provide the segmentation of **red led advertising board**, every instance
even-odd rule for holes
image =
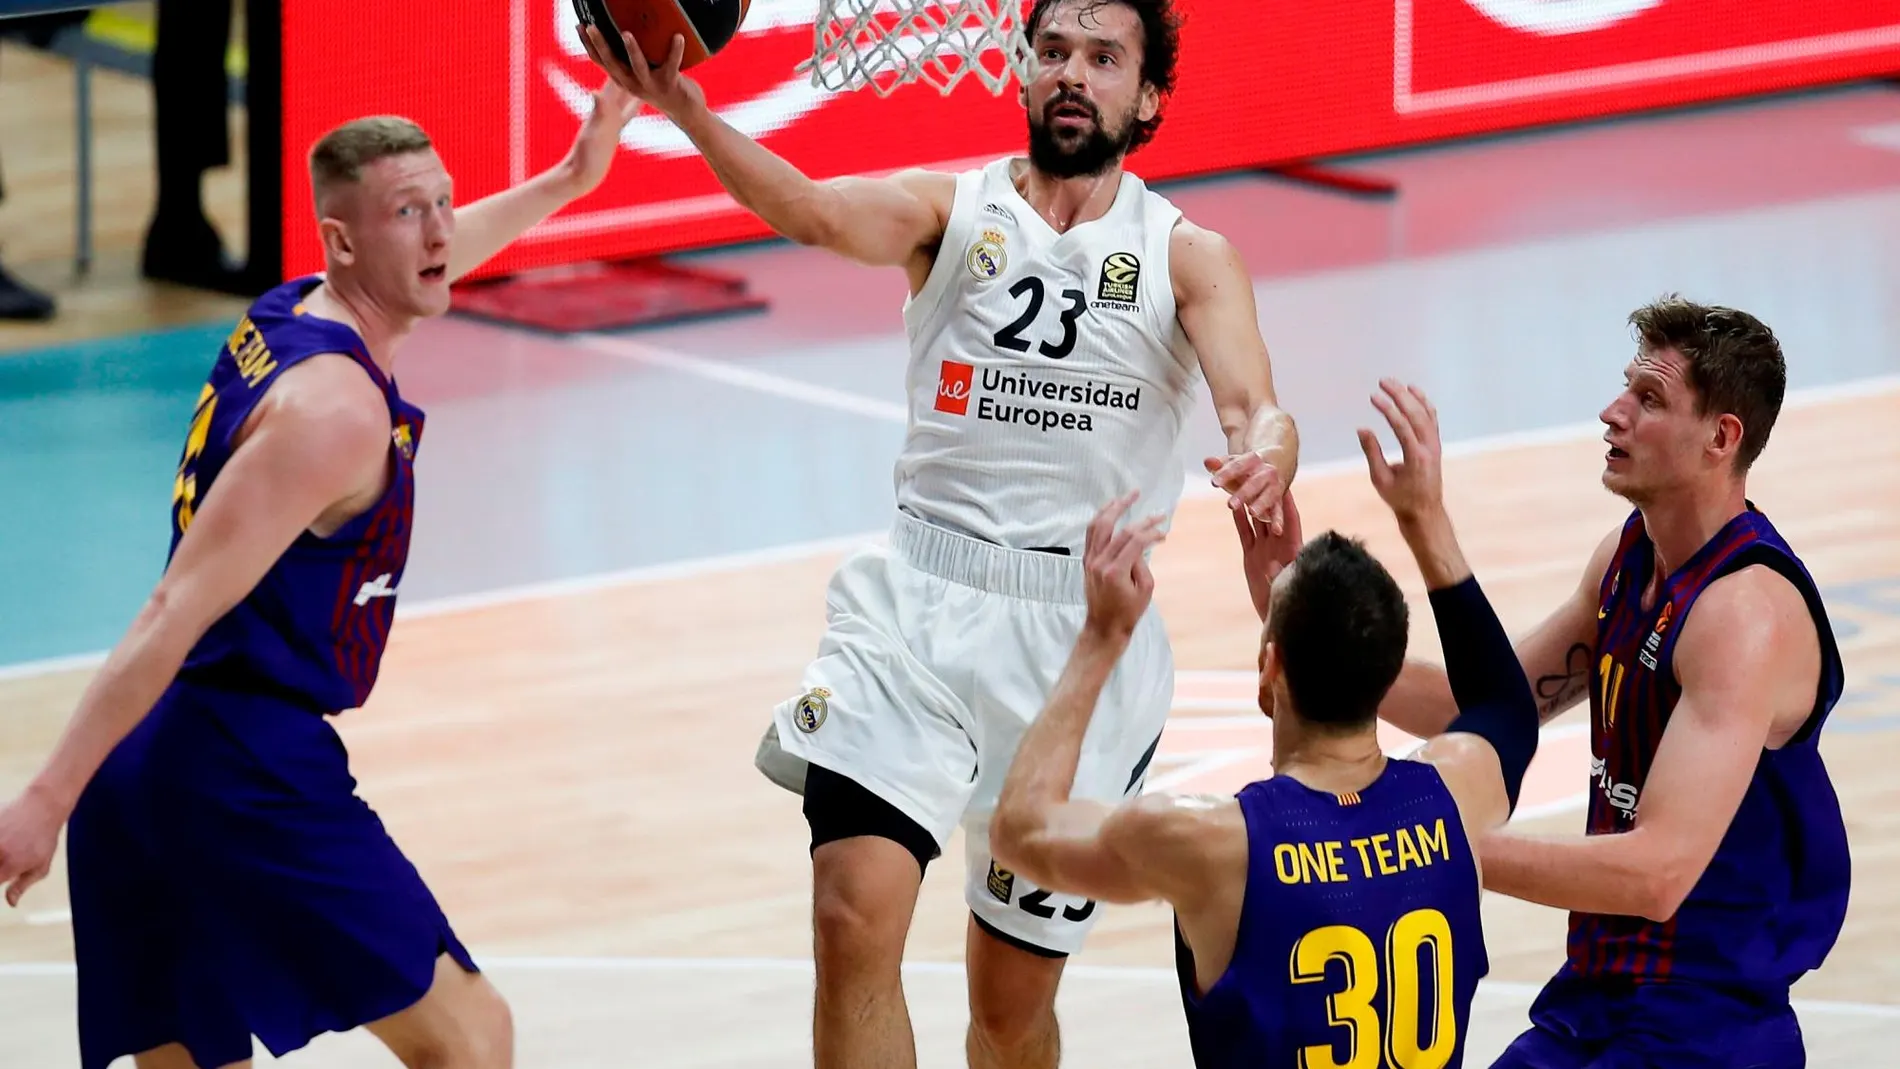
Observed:
[[[1178,0],[1185,19],[1178,84],[1157,140],[1130,159],[1131,169],[1152,180],[1274,164],[1900,72],[1900,4],[1892,0],[1293,0]],[[600,75],[577,45],[570,0],[468,0],[428,15],[381,0],[286,1],[282,8],[283,272],[287,276],[320,269],[304,154],[324,130],[358,115],[396,113],[416,119],[435,137],[465,203],[549,166],[567,150]],[[725,119],[815,177],[886,172],[909,166],[964,167],[1023,148],[1025,119],[1012,91],[999,99],[968,78],[947,98],[927,86],[910,86],[891,96],[819,89],[794,67],[811,54],[817,0],[754,0],[740,37],[693,73]],[[484,276],[586,260],[625,258],[767,237],[770,231],[728,198],[688,143],[663,117],[645,111],[626,128],[617,165],[601,189],[542,225],[484,269]]]

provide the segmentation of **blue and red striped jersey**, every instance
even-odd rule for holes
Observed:
[[[1778,992],[1820,964],[1840,932],[1847,904],[1850,868],[1842,810],[1817,746],[1821,727],[1845,687],[1841,658],[1818,590],[1806,568],[1763,513],[1750,504],[1658,586],[1654,599],[1646,602],[1657,558],[1638,511],[1627,520],[1611,565],[1601,580],[1595,671],[1591,689],[1593,784],[1589,794],[1587,834],[1618,834],[1634,828],[1644,786],[1681,691],[1672,664],[1674,645],[1699,595],[1719,578],[1755,564],[1772,568],[1800,590],[1817,630],[1823,659],[1814,704],[1806,722],[1785,746],[1762,750],[1747,792],[1711,862],[1673,918],[1659,923],[1637,917],[1576,913],[1570,915],[1566,971],[1580,976],[1617,976],[1642,981],[1677,977]]]
[[[400,399],[396,386],[371,359],[360,336],[348,325],[306,314],[300,302],[322,280],[310,276],[280,285],[258,298],[222,348],[197,401],[173,486],[171,550],[173,554],[233,452],[233,437],[280,374],[319,354],[344,354],[354,359],[383,391],[391,422],[390,479],[377,503],[325,538],[305,530],[249,594],[210,628],[188,655],[178,679],[234,691],[269,695],[326,715],[357,707],[366,700],[377,678],[409,549],[414,499],[413,461],[423,428],[424,413]]]

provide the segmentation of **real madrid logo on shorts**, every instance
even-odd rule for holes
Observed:
[[[978,240],[970,248],[966,257],[966,263],[971,274],[980,281],[994,280],[1004,271],[1007,262],[1004,234],[993,228],[983,230]]]
[[[792,717],[797,727],[804,733],[813,733],[821,727],[826,718],[828,707],[827,699],[831,696],[831,692],[825,687],[815,687],[799,698]]]

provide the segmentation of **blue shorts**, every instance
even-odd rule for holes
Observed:
[[[1634,985],[1626,981],[1585,979],[1561,973],[1544,988],[1529,1010],[1532,1028],[1519,1036],[1491,1069],[1803,1069],[1805,1049],[1799,1023],[1784,990],[1770,997],[1754,997],[1681,980]]]
[[[444,952],[471,973],[476,968],[418,873],[355,790],[343,743],[325,718],[276,700],[175,684],[139,726],[114,750],[83,794],[68,825],[68,865],[75,945],[81,1069],[104,1069],[114,1058],[178,1042],[206,1069],[252,1057],[252,1036],[279,1057],[326,1032],[351,1030],[414,1005],[430,989],[437,960]]]

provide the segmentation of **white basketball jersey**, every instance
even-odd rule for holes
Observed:
[[[1012,548],[1065,547],[1080,555],[1088,522],[1112,498],[1139,489],[1134,515],[1173,514],[1185,476],[1177,445],[1200,377],[1199,362],[1177,322],[1167,251],[1180,211],[1125,171],[1114,203],[1104,216],[1059,234],[1019,195],[1005,159],[958,176],[953,209],[928,280],[903,309],[910,342],[908,434],[895,471],[897,505],[923,519]]]

